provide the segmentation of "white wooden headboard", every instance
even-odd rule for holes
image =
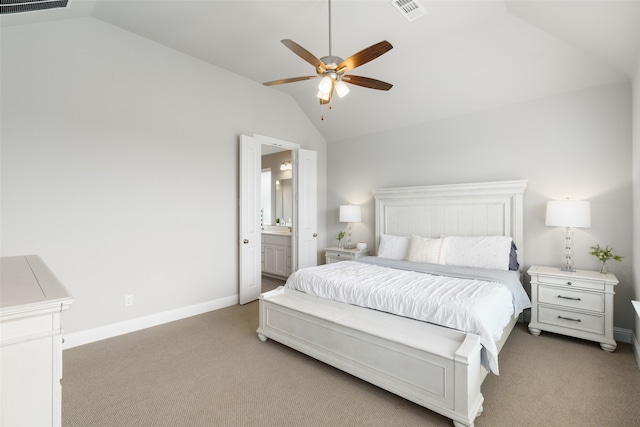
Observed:
[[[500,235],[512,237],[518,248],[518,261],[524,266],[523,195],[527,185],[527,180],[491,182],[379,189],[373,192],[375,203],[375,248],[377,253],[381,234],[402,235],[418,235],[423,237],[458,236],[487,236]]]

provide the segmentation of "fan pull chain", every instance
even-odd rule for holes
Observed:
[[[321,101],[321,109],[322,111],[321,116],[321,120],[324,121],[324,105]],[[328,106],[330,110],[333,108],[332,103],[329,103]]]

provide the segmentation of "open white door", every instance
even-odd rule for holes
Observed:
[[[317,265],[317,152],[303,149],[298,149],[297,180],[297,204],[298,208],[297,215],[297,267],[298,269]]]
[[[240,141],[239,213],[239,303],[244,304],[256,300],[261,292],[261,233],[260,226],[261,192],[261,140],[241,134]]]

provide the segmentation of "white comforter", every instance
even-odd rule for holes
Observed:
[[[479,335],[481,339],[483,365],[494,373],[498,374],[497,348],[496,343],[502,335],[502,331],[514,313],[513,295],[507,287],[496,282],[436,275],[413,271],[403,270],[353,261],[341,262],[298,270],[287,279],[286,287],[321,297],[387,312],[452,328]]]

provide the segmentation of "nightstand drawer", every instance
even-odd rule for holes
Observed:
[[[325,251],[325,258],[327,264],[343,261],[351,260],[355,260],[368,255],[368,250],[347,249],[345,248],[334,247],[332,248],[327,248]]]
[[[604,316],[593,314],[579,313],[571,311],[542,306],[538,306],[538,322],[598,334],[604,334],[604,324],[605,326]]]
[[[542,275],[538,275],[538,282],[548,284],[565,286],[569,286],[575,288],[598,290],[602,291],[605,289],[605,285],[604,281],[590,281],[584,280],[577,278],[568,277],[564,278]]]
[[[333,253],[327,253],[326,256],[326,262],[327,264],[332,263],[343,261],[353,260],[354,258],[353,256],[349,254]]]
[[[554,287],[538,285],[538,303],[551,304],[566,307],[575,308],[603,313],[605,306],[603,293],[595,293],[572,289],[568,287]]]

